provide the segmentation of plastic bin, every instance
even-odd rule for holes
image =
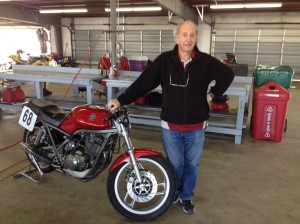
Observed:
[[[132,56],[130,57],[129,58],[129,67],[130,71],[142,71],[147,67],[148,63],[148,57],[146,56]]]
[[[281,85],[282,86],[288,90],[291,86],[292,79],[294,72],[293,68],[287,65],[273,66],[259,65],[255,67],[254,74],[254,82],[255,86],[260,86],[270,81],[274,81]]]
[[[286,117],[288,102],[291,96],[290,92],[274,81],[271,81],[260,87],[256,87],[254,90],[254,98],[253,111],[251,121],[252,123],[251,134],[254,139],[263,140],[270,140],[279,142],[282,141],[283,136],[286,123]]]

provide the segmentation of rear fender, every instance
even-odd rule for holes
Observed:
[[[135,158],[137,159],[144,156],[161,156],[162,154],[162,153],[152,149],[142,148],[136,148],[138,149],[134,149]],[[130,157],[128,151],[127,153],[120,155],[114,162],[111,166],[109,170],[110,173],[114,171],[118,166],[124,162],[130,162]]]

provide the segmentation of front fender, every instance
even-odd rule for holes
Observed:
[[[144,148],[136,148],[138,149],[134,149],[135,158],[137,159],[143,156],[161,156],[162,154],[162,153],[152,149]],[[128,162],[130,161],[130,157],[128,151],[127,153],[120,155],[114,162],[111,166],[109,170],[110,173],[114,171],[118,166],[124,162]]]

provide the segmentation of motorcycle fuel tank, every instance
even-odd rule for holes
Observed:
[[[70,113],[65,120],[60,126],[61,129],[69,134],[71,134],[77,130],[81,129],[96,130],[100,130],[107,129],[111,127],[111,122],[109,121],[104,121],[104,119],[110,116],[110,111],[102,107],[95,105],[81,105],[83,106],[78,106],[72,109]]]

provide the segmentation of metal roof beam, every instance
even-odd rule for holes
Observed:
[[[152,0],[162,7],[167,9],[175,14],[185,20],[190,20],[198,24],[198,16],[196,12],[191,8],[180,0]]]
[[[60,25],[60,19],[56,18],[53,16],[49,16],[41,15],[39,12],[35,11],[28,11],[6,7],[0,6],[0,18],[1,18],[14,21],[17,23],[22,23],[34,25]]]

